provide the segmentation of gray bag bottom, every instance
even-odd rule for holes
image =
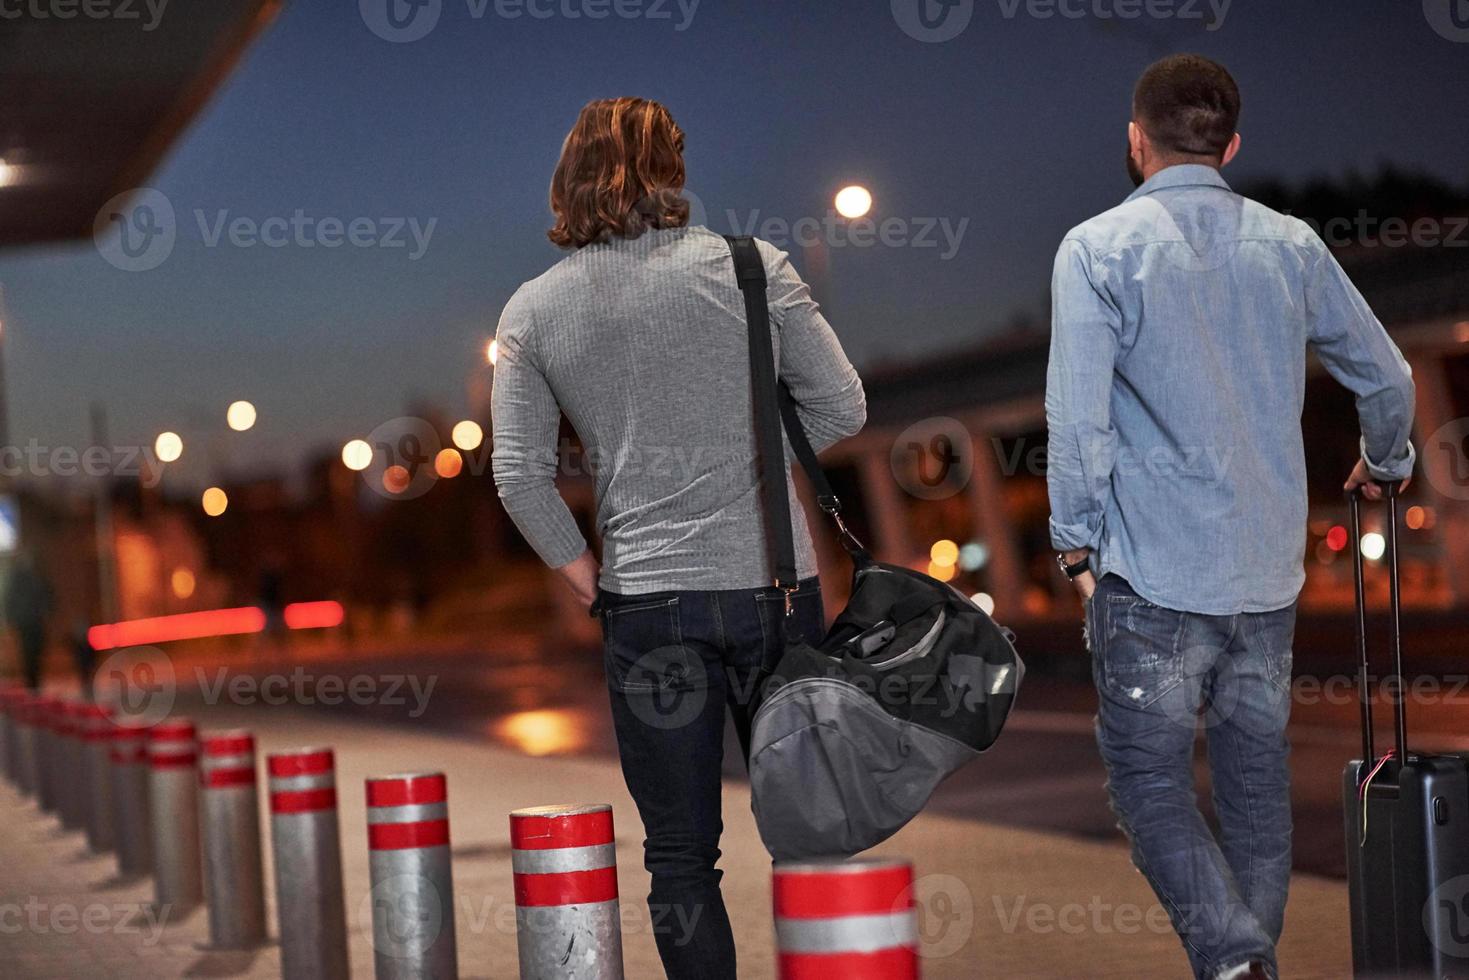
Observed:
[[[750,767],[752,807],[763,842],[776,861],[853,855],[888,838],[920,811],[940,782],[955,769],[979,756],[978,751],[952,738],[888,715],[869,695],[849,681],[812,676],[789,683],[774,693],[758,712],[752,733]]]

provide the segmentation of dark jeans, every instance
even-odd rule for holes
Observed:
[[[1295,605],[1267,613],[1212,616],[1167,610],[1142,599],[1122,578],[1105,576],[1087,607],[1087,630],[1099,700],[1096,733],[1109,778],[1108,790],[1119,824],[1131,841],[1134,862],[1149,880],[1181,938],[1196,977],[1209,978],[1255,958],[1276,969],[1275,946],[1281,933],[1291,866],[1291,808],[1286,725],[1289,716]],[[1200,717],[1205,728],[1220,835],[1217,841],[1198,809],[1193,780],[1194,743]]]
[[[826,629],[818,581],[810,578],[795,592],[791,616],[785,617],[784,597],[774,589],[672,592],[632,596],[602,592],[599,603],[604,636],[604,657],[622,769],[645,828],[645,866],[653,878],[648,901],[660,957],[669,980],[732,980],[737,976],[732,932],[720,891],[721,777],[726,713],[732,718],[743,751],[748,755],[752,703],[761,668],[774,668],[786,634],[818,643]]]

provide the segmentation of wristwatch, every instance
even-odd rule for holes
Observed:
[[[1084,556],[1074,563],[1068,563],[1065,554],[1057,553],[1056,559],[1059,566],[1068,578],[1073,580],[1082,574],[1090,570],[1090,553]]]

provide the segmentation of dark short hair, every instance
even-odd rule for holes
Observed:
[[[1150,66],[1138,81],[1133,98],[1133,117],[1157,148],[1166,153],[1194,156],[1222,157],[1237,130],[1241,107],[1240,92],[1234,79],[1222,65],[1198,55],[1181,54],[1165,58]]]
[[[684,134],[663,104],[637,97],[593,101],[584,107],[566,140],[551,183],[550,201],[556,224],[547,234],[553,243],[564,248],[578,248],[614,237],[636,238],[649,228],[682,227],[688,220],[690,205],[681,195],[685,180]]]

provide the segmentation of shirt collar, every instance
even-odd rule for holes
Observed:
[[[1168,167],[1161,170],[1134,191],[1126,200],[1130,201],[1166,189],[1187,186],[1210,186],[1226,190],[1231,189],[1217,169],[1206,165],[1194,164],[1181,164]]]

